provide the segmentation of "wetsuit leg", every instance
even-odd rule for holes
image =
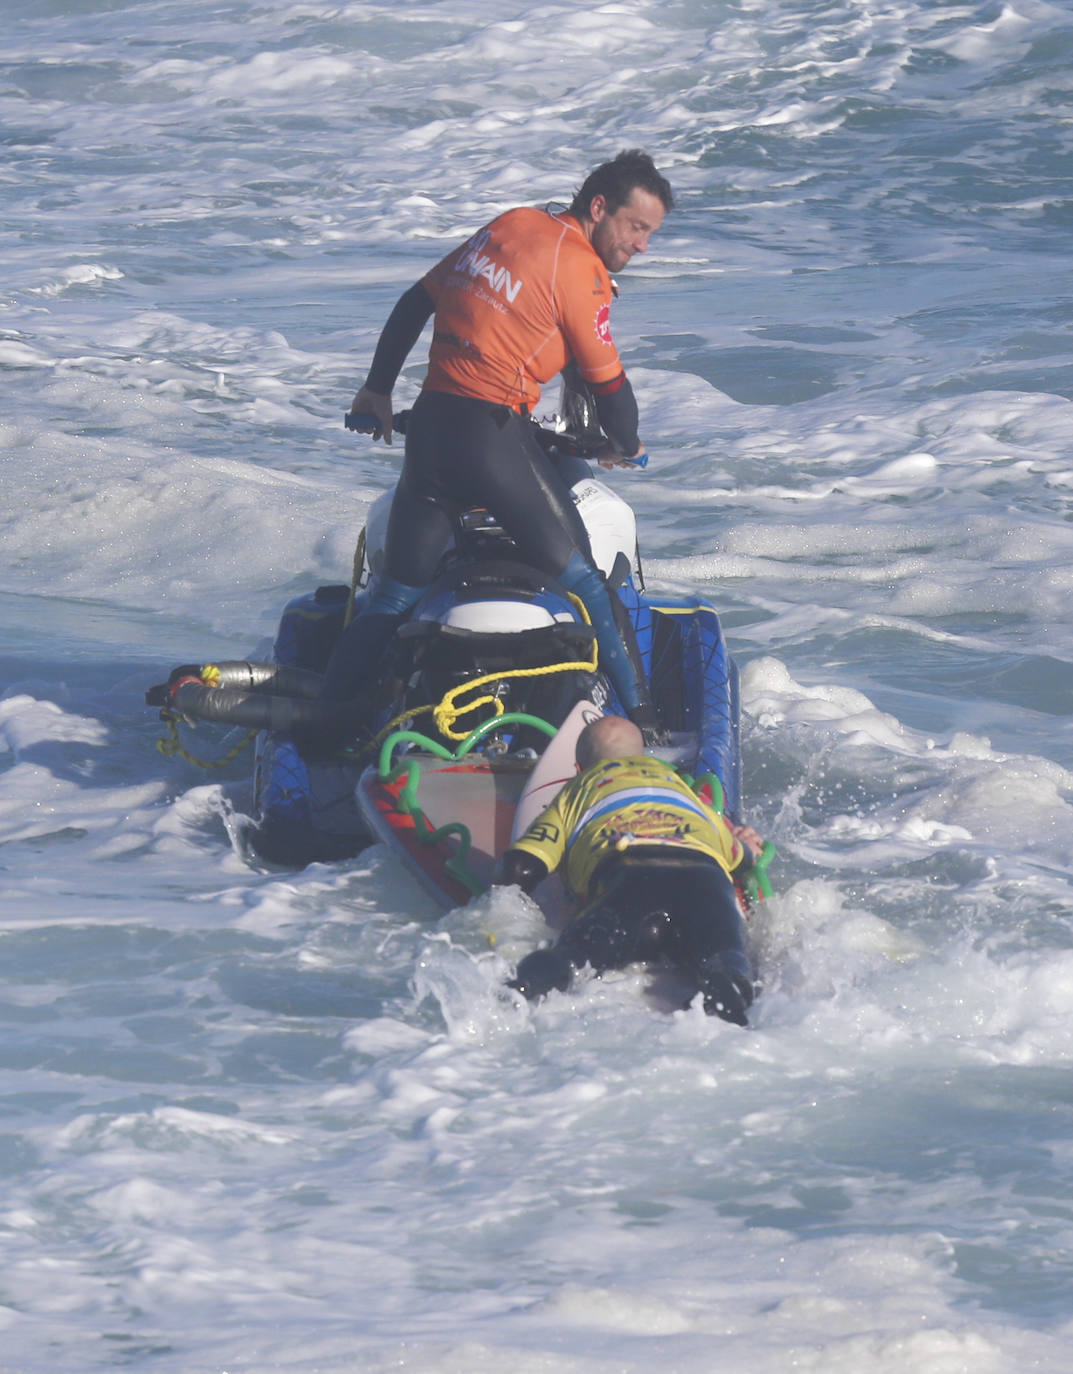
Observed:
[[[383,576],[369,605],[347,626],[332,653],[326,668],[320,696],[325,700],[350,701],[356,697],[370,684],[398,626],[407,612],[421,596],[422,588],[408,586]]]
[[[552,947],[535,951],[521,960],[511,985],[531,999],[543,996],[554,988],[565,992],[578,969],[589,965],[597,974],[658,958],[671,917],[663,908],[658,875],[631,868],[627,883],[624,867],[609,886],[577,915]]]
[[[348,626],[332,654],[326,669],[322,697],[333,700],[352,700],[369,685],[396,630],[431,581],[452,533],[453,513],[448,505],[423,497],[419,462],[411,462],[408,454],[392,504],[385,544],[385,569],[367,606]]]
[[[462,397],[425,392],[414,409],[407,430],[407,469],[412,466],[423,494],[442,506],[446,501],[459,508],[477,504],[486,507],[513,538],[523,558],[558,579],[584,602],[596,633],[601,661],[627,711],[651,713],[647,684],[639,670],[640,656],[627,653],[603,578],[594,565],[586,530],[567,486],[529,432],[529,422],[509,409]],[[404,581],[414,581],[412,554],[399,564],[392,560],[390,533],[387,570]]]
[[[747,950],[746,925],[731,881],[719,865],[700,856],[695,861],[655,862],[641,858],[621,863],[603,903],[619,906],[622,921],[628,920],[637,940],[635,958],[668,961],[692,987],[689,1000],[700,990],[706,1012],[739,1025],[747,1024],[746,1012],[753,999],[752,969]]]
[[[384,573],[404,584],[426,588],[432,581],[452,535],[460,512],[473,503],[464,498],[456,499],[451,483],[442,479],[447,466],[440,452],[450,444],[448,431],[449,417],[439,417],[432,393],[422,393],[411,413],[406,432],[406,454],[392,503],[385,540]]]
[[[706,1012],[737,1024],[747,1025],[746,1010],[753,1000],[752,969],[747,950],[746,928],[732,883],[719,866],[700,857],[697,862],[647,863],[643,860],[616,865],[598,898],[575,918],[553,947],[532,953],[520,962],[514,984],[529,998],[543,996],[553,988],[567,989],[576,970],[588,964],[598,973],[638,962],[668,961],[691,985],[690,1001],[701,990]]]
[[[747,1024],[746,1011],[753,999],[753,970],[747,950],[746,926],[732,882],[716,863],[703,861],[668,869],[667,903],[673,915],[662,946],[663,955],[703,994],[705,1011],[737,1024]]]
[[[575,970],[574,966],[566,955],[556,946],[533,951],[520,960],[514,977],[507,982],[507,986],[519,990],[529,1001],[545,997],[552,990],[565,991],[570,987]]]
[[[590,557],[587,532],[565,484],[528,432],[529,422],[507,407],[446,393],[423,392],[411,413],[407,427],[407,461],[399,487],[449,510],[481,505],[491,511],[515,541],[523,558],[542,570],[558,578],[574,551]],[[390,564],[392,538],[388,533],[389,571],[403,580],[412,580]],[[407,568],[413,565],[414,551],[406,547]]]
[[[603,896],[577,916],[559,939],[557,948],[568,957],[576,969],[589,964],[597,974],[650,958],[659,941],[665,919],[664,914],[643,898],[632,901],[623,900],[620,893],[614,891]]]
[[[577,970],[588,965],[598,974],[612,968],[621,968],[648,957],[655,942],[645,939],[622,909],[623,904],[600,899],[579,914],[553,946],[533,951],[519,962],[516,974],[508,985],[521,991],[530,1000],[544,996],[553,989],[564,991],[568,989]]]

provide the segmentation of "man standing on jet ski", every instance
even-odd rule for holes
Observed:
[[[570,986],[575,971],[589,964],[597,974],[636,962],[667,963],[686,981],[691,999],[700,991],[706,1012],[744,1026],[754,993],[744,922],[731,873],[752,866],[765,845],[752,827],[732,825],[699,798],[669,764],[644,754],[641,731],[620,716],[604,716],[586,726],[577,739],[576,760],[581,770],[505,852],[494,881],[530,892],[552,871],[561,867],[567,891],[581,906],[555,944],[524,956],[510,984],[531,1000]]]
[[[593,394],[601,427],[610,440],[597,459],[605,468],[637,463],[642,457],[637,404],[610,332],[611,273],[621,270],[635,253],[644,252],[673,202],[671,188],[646,153],[629,149],[591,172],[566,212],[523,207],[503,213],[452,252],[401,296],[382,331],[366,381],[353,400],[352,412],[374,416],[373,437],[392,442],[392,386],[429,317],[435,315],[428,372],[407,424],[405,460],[390,514],[382,573],[368,607],[351,623],[328,667],[323,695],[334,700],[351,700],[367,686],[397,625],[431,582],[460,510],[486,507],[516,543],[522,558],[557,579],[584,602],[597,637],[600,660],[631,719],[647,730],[658,724],[637,655],[625,646],[602,576],[594,565],[586,532],[567,486],[532,435],[528,416],[540,398],[541,386],[573,360]]]

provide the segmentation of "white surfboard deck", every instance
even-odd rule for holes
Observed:
[[[519,800],[514,816],[511,833],[512,842],[520,837],[546,806],[550,804],[564,785],[577,775],[575,753],[577,738],[586,725],[602,716],[602,710],[590,701],[584,700],[575,705],[537,762]]]

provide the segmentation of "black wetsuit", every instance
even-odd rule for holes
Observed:
[[[551,947],[532,952],[521,960],[511,985],[531,999],[570,987],[575,971],[589,965],[597,974],[638,962],[667,965],[685,979],[689,989],[688,1001],[701,991],[706,1012],[737,1024],[746,1025],[746,1012],[753,999],[753,971],[747,951],[745,924],[732,882],[717,863],[698,854],[668,853],[666,846],[637,846],[607,861],[592,880],[590,900]],[[546,867],[532,856],[509,849],[503,880],[531,888],[547,873]]]
[[[576,551],[592,561],[588,535],[568,489],[532,434],[530,422],[507,407],[468,397],[425,391],[418,398],[407,422],[405,462],[393,501],[386,543],[385,573],[411,587],[430,584],[460,512],[475,506],[486,508],[513,539],[523,560],[559,579]]]

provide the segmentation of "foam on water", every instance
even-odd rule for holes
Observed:
[[[552,0],[495,10],[464,0],[93,6],[50,0],[8,15],[0,77],[4,146],[0,567],[0,1021],[3,1358],[22,1374],[70,1369],[410,1371],[788,1370],[1001,1374],[1068,1365],[1073,971],[1070,559],[1069,12],[1044,0],[980,4]],[[142,692],[179,661],[263,654],[283,602],[321,581],[344,581],[368,503],[395,480],[399,453],[356,442],[339,424],[396,295],[454,243],[507,205],[568,199],[590,164],[635,143],[654,151],[679,200],[648,255],[624,272],[614,326],[641,403],[652,468],[612,478],[636,509],[648,581],[712,599],[742,664],[748,815],[779,845],[778,894],[752,918],[764,983],[748,1032],[669,1005],[658,981],[631,970],[530,1008],[503,986],[512,963],[544,934],[539,909],[511,890],[443,915],[385,849],[299,873],[266,869],[243,851],[250,768],[244,756],[212,773],[160,755]],[[219,760],[238,739],[200,730],[192,751]],[[416,351],[395,398],[410,401],[423,371]]]

